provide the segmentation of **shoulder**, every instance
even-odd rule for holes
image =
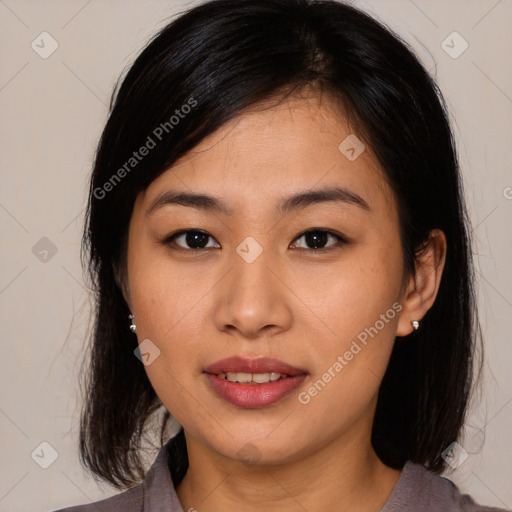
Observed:
[[[161,447],[152,465],[146,473],[144,479],[140,484],[113,496],[91,503],[79,505],[53,511],[54,512],[150,512],[183,512],[172,481],[168,465],[168,452],[170,441],[165,445]]]
[[[480,505],[474,501],[470,495],[462,493],[459,489],[451,480],[433,473],[422,465],[407,461],[396,486],[381,512],[413,511],[418,512],[428,512],[436,510],[442,510],[448,512],[507,512],[507,510]]]
[[[135,487],[129,489],[116,495],[94,502],[88,504],[78,505],[54,511],[55,512],[138,512],[142,512],[144,509],[144,494],[141,483]]]

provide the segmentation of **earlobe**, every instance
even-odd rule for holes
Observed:
[[[121,290],[123,297],[130,311],[134,310],[133,309],[129,292],[123,287]]]
[[[432,230],[424,248],[418,254],[416,258],[416,272],[415,276],[410,276],[409,280],[402,303],[403,306],[397,328],[397,336],[407,336],[416,329],[412,322],[421,320],[434,303],[438,292],[446,258],[447,243],[445,233],[439,229]]]
[[[128,281],[126,277],[126,271],[121,271],[117,265],[113,265],[114,278],[116,282],[129,309],[132,311],[132,304]]]

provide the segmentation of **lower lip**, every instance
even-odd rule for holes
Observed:
[[[222,398],[234,405],[245,408],[260,408],[268,406],[277,402],[283,398],[300,385],[304,381],[306,374],[298,375],[263,384],[254,384],[234,383],[212,374],[205,373],[214,391]]]

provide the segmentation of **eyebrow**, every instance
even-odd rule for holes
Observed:
[[[328,187],[328,188],[308,190],[299,193],[286,198],[276,205],[275,210],[276,214],[283,215],[292,211],[304,208],[309,205],[330,202],[339,202],[356,206],[368,211],[370,210],[368,203],[361,197],[357,194],[345,188],[339,187]],[[163,206],[174,204],[190,207],[207,211],[215,211],[227,215],[233,215],[233,209],[220,199],[209,195],[169,190],[158,195],[153,201],[145,213],[147,217]]]

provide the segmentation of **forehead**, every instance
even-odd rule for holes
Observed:
[[[237,210],[264,207],[282,197],[307,189],[342,186],[365,198],[366,202],[388,208],[394,208],[392,193],[385,181],[379,163],[368,144],[357,136],[335,103],[329,97],[312,94],[307,97],[289,97],[283,101],[269,100],[248,109],[204,139],[155,180],[151,184],[143,195],[145,206],[165,189],[200,192],[222,197]]]
[[[332,163],[333,157],[341,156],[338,146],[351,132],[344,117],[339,114],[334,103],[325,96],[311,94],[305,98],[295,96],[281,100],[267,100],[249,108],[203,140],[187,154],[178,160],[173,167],[178,172],[180,166],[194,167],[199,162],[213,162],[217,171],[235,174],[238,169],[243,168],[245,177],[264,175],[268,177],[279,174],[284,175],[294,174],[297,178],[303,173],[310,175],[321,172],[323,164]],[[319,153],[324,153],[325,157],[319,160]],[[246,173],[249,168],[256,172]]]

